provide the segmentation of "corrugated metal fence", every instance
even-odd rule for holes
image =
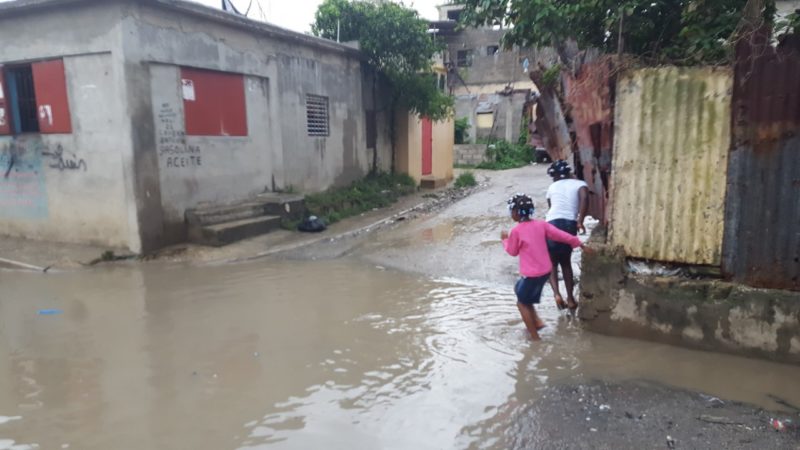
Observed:
[[[738,280],[754,286],[800,290],[800,49],[795,36],[793,48],[786,44],[776,49],[769,45],[769,33],[763,31],[749,39],[741,40],[736,51],[733,129],[734,141],[728,168],[729,178],[726,206],[726,225],[723,269]]]
[[[610,241],[623,248],[629,256],[654,260],[706,265],[721,265],[726,177],[730,139],[732,72],[726,68],[689,68],[663,67],[638,70],[622,75],[617,84],[615,115]]]

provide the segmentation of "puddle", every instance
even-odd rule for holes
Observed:
[[[328,448],[440,448],[491,447],[502,435],[511,415],[531,405],[548,385],[595,379],[616,381],[642,378],[770,408],[780,408],[767,394],[774,394],[800,405],[799,367],[595,335],[583,331],[546,300],[541,310],[548,325],[539,344],[528,343],[508,285],[409,275],[346,259],[314,262],[286,261],[197,268],[146,266],[48,275],[0,273],[0,448],[189,448],[193,449]],[[61,310],[59,315],[41,316],[39,310]],[[436,240],[451,232],[432,231]]]

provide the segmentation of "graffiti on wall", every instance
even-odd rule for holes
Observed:
[[[201,152],[199,146],[187,145],[185,132],[178,125],[179,113],[168,103],[163,103],[158,111],[157,120],[157,128],[158,132],[157,141],[159,157],[163,167],[170,169],[178,169],[198,167],[202,166]]]
[[[80,170],[87,171],[87,165],[84,159],[79,158],[73,153],[65,153],[61,144],[57,144],[53,151],[45,150],[42,151],[42,155],[50,158],[49,165],[50,168],[58,169],[59,171],[70,170]]]
[[[0,145],[0,168],[2,168],[2,177],[0,177],[0,217],[30,219],[40,219],[48,217],[48,206],[42,160],[42,153],[47,150],[39,136],[33,138],[19,139],[13,139]]]

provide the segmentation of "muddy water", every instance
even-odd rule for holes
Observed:
[[[41,276],[0,271],[0,449],[207,449],[310,448],[493,448],[515,414],[530,405],[548,385],[599,378],[611,380],[648,379],[775,408],[766,394],[773,393],[800,405],[800,392],[793,388],[800,377],[800,368],[587,334],[548,304],[541,309],[548,324],[542,343],[529,343],[519,320],[509,286],[415,276],[345,259],[320,262],[266,262],[201,268],[149,266]],[[61,310],[49,315],[38,314],[43,309]]]

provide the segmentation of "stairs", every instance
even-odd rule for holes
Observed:
[[[420,183],[420,187],[423,189],[438,189],[447,186],[448,182],[447,180],[439,178],[435,178],[431,176],[423,176]]]
[[[187,210],[185,216],[188,227],[189,241],[196,243],[213,246],[223,246],[238,241],[267,233],[280,228],[283,219],[292,220],[302,219],[305,211],[303,195],[289,194],[266,193],[240,202],[218,206],[208,206]]]

